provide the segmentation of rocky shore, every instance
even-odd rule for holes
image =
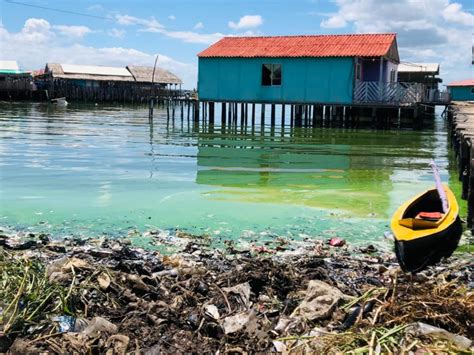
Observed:
[[[198,237],[183,233],[179,235],[181,250],[174,255],[163,255],[158,252],[133,247],[128,239],[68,239],[53,242],[47,235],[21,235],[2,232],[0,238],[0,352],[21,353],[105,353],[109,354],[210,353],[235,353],[276,352],[296,354],[312,352],[321,354],[354,353],[382,354],[389,353],[421,354],[426,353],[472,353],[474,332],[474,273],[473,258],[470,252],[456,252],[454,256],[416,275],[402,273],[392,252],[380,252],[370,245],[356,247],[337,241],[310,241],[294,248],[282,240],[271,245],[254,245],[250,248],[239,248],[229,242],[226,249],[218,250],[210,247]]]

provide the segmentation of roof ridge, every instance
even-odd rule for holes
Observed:
[[[250,39],[257,38],[255,39],[264,38],[283,38],[306,37],[331,37],[340,36],[338,37],[347,36],[372,36],[370,35],[379,36],[387,36],[391,35],[395,36],[398,35],[394,32],[389,32],[385,33],[362,33],[340,34],[313,34],[291,35],[278,35],[256,36],[225,36],[221,39],[230,39],[228,38],[237,39]]]

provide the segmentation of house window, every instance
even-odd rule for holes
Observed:
[[[276,86],[281,85],[281,64],[263,64],[262,67],[262,86]]]
[[[396,80],[396,72],[393,68],[390,72],[390,82],[395,82]]]
[[[474,87],[472,87],[471,90],[471,94],[474,94]]]
[[[362,67],[360,63],[356,63],[355,72],[356,80],[362,80]]]

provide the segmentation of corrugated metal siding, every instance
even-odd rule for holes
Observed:
[[[340,103],[348,104],[352,103],[354,75],[354,65],[353,58],[252,58],[248,59],[236,58],[199,58],[199,75],[198,88],[200,100],[217,101],[235,101],[289,103]],[[282,64],[282,84],[278,86],[261,86],[261,80],[262,64]]]
[[[65,74],[78,74],[101,75],[130,77],[132,76],[130,72],[125,68],[118,67],[96,66],[83,65],[69,64],[61,64],[62,69]]]
[[[326,35],[304,36],[248,37],[225,37],[197,55],[200,57],[240,57],[244,58],[267,57],[353,57],[357,56],[364,57],[374,57],[387,55],[396,38],[396,34],[353,34],[349,35]]]
[[[19,66],[17,62],[16,61],[4,60],[0,60],[0,69],[4,70],[8,70],[19,71]]]
[[[439,64],[437,63],[406,63],[402,64],[398,64],[398,72],[405,73],[425,72],[438,74],[439,72]]]

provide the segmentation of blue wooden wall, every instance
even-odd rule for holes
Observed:
[[[473,100],[474,102],[474,93],[472,93],[472,88],[473,90],[474,86],[460,86],[456,87],[449,87],[449,90],[451,94],[451,100],[456,101],[469,101]]]
[[[198,91],[200,100],[207,101],[233,101],[279,103],[333,103],[348,104],[352,103],[354,76],[354,59],[346,57],[342,58],[199,58]],[[282,64],[282,86],[261,86],[262,64]]]

